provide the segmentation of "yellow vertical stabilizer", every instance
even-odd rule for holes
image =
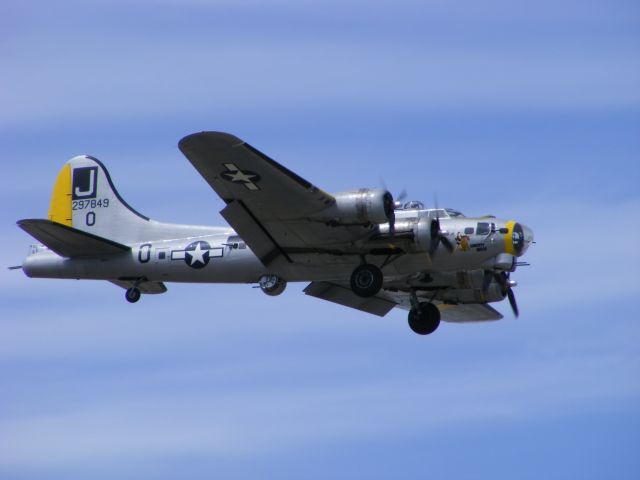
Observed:
[[[69,226],[72,226],[72,190],[71,169],[69,164],[65,164],[59,173],[56,179],[53,190],[49,209],[48,218],[55,222]]]

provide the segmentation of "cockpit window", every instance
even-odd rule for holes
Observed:
[[[489,234],[491,230],[490,225],[488,222],[480,222],[477,224],[476,233],[478,235],[487,235]]]
[[[453,218],[460,217],[464,217],[466,216],[459,211],[449,208],[446,209],[446,211],[449,215],[449,216]]]
[[[422,202],[413,200],[415,201],[410,201],[405,203],[402,208],[402,209],[406,210],[417,209],[424,209],[424,205]]]
[[[430,218],[449,218],[449,214],[448,213],[445,209],[435,209],[431,210],[428,210],[428,214]]]

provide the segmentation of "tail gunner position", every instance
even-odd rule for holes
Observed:
[[[32,246],[21,268],[28,277],[107,280],[125,289],[127,301],[134,303],[144,294],[166,293],[165,282],[232,283],[257,283],[265,294],[275,296],[283,292],[288,282],[310,282],[304,290],[305,294],[384,317],[394,307],[407,309],[410,328],[421,335],[434,332],[441,320],[456,322],[496,320],[503,317],[488,304],[508,298],[515,316],[518,312],[510,276],[522,262],[518,261],[533,241],[533,232],[521,223],[489,217],[469,218],[452,209],[425,209],[421,202],[395,203],[389,191],[365,188],[328,194],[231,134],[204,131],[182,138],[178,147],[227,206],[220,212],[231,228],[160,223],[137,212],[120,197],[104,165],[92,156],[78,156],[65,163],[55,182],[47,219],[18,220],[18,225],[41,243]]]

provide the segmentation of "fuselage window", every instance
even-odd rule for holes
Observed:
[[[472,227],[467,227],[464,229],[464,233],[467,235],[473,235],[474,233],[474,228]]]

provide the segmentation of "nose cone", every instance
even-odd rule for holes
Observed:
[[[513,221],[506,222],[506,229],[507,231],[504,238],[505,242],[505,250],[506,252],[519,257],[523,255],[533,241],[534,236],[532,230],[528,227],[520,223]]]
[[[524,235],[525,243],[527,244],[531,244],[534,240],[534,234],[531,228],[527,227],[526,225],[522,225]]]
[[[534,241],[534,234],[532,230],[532,229],[525,225],[522,225],[522,229],[524,238],[524,244],[522,252],[522,255]]]

